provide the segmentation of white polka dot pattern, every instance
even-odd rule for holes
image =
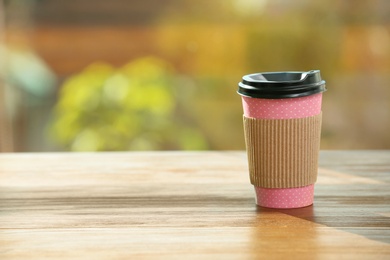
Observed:
[[[285,209],[290,208],[299,208],[308,206],[313,204],[314,190],[314,184],[308,186],[296,188],[292,188],[274,189],[267,188],[255,187],[256,195],[256,204],[264,207]]]
[[[320,93],[304,97],[280,99],[267,99],[246,97],[242,96],[243,109],[245,117],[268,119],[286,119],[308,117],[318,115],[321,111],[322,93]],[[256,195],[256,203],[260,206],[272,208],[298,208],[308,206],[313,204],[314,188],[314,184],[309,186],[293,188],[274,189],[255,187]]]
[[[322,93],[311,95],[311,96],[295,98],[277,99],[263,99],[257,98],[243,97],[243,101],[244,115],[248,117],[256,118],[271,119],[286,119],[307,117],[316,115],[320,113],[321,109]]]

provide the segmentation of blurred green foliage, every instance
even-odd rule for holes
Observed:
[[[182,113],[178,100],[176,80],[177,75],[169,64],[152,56],[135,60],[118,69],[104,63],[96,63],[89,66],[80,73],[72,76],[64,83],[59,94],[59,98],[51,126],[51,133],[56,142],[72,151],[103,151],[126,150],[148,150],[171,149],[195,150],[208,148],[206,140],[200,131],[193,127],[189,121],[179,120],[178,112]]]
[[[53,0],[48,1],[36,1],[34,5],[18,1],[18,5],[7,5],[7,44],[17,46],[23,43],[32,47],[60,79],[69,79],[63,85],[54,87],[60,91],[50,130],[58,146],[47,140],[46,132],[42,131],[56,97],[47,98],[45,106],[38,103],[26,109],[25,117],[31,122],[26,125],[23,112],[16,121],[23,135],[15,133],[21,151],[74,150],[148,150],[199,149],[226,150],[245,149],[242,125],[242,110],[240,96],[236,94],[237,84],[243,75],[256,72],[293,70],[300,71],[319,69],[329,88],[324,95],[321,149],[388,149],[390,145],[390,115],[390,90],[387,86],[390,81],[390,0],[322,0],[318,1],[292,0],[232,0],[196,1],[184,0],[162,1],[154,0],[132,1],[131,5],[122,0],[94,0],[94,5],[90,6],[90,0],[69,1]],[[35,76],[31,77],[29,64],[18,72],[22,84],[41,84]],[[165,61],[154,58],[136,59],[145,55],[161,58]],[[108,63],[88,65],[96,61]],[[31,18],[25,17],[30,9]],[[31,26],[23,29],[22,24]],[[119,68],[130,60],[129,64]]]

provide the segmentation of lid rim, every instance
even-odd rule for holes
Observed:
[[[259,98],[286,98],[306,96],[323,92],[327,90],[325,80],[321,80],[320,71],[318,70],[314,70],[307,72],[271,72],[250,74],[242,76],[242,81],[238,83],[238,88],[237,93],[244,96]],[[273,74],[275,77],[263,77],[267,74]],[[276,81],[278,74],[283,81]],[[295,81],[295,78],[300,75],[300,79]],[[289,81],[283,80],[289,78],[294,79]],[[292,76],[288,74],[296,74]],[[272,78],[272,82],[268,80]]]
[[[325,80],[320,80],[322,81],[314,83],[302,85],[294,85],[280,86],[278,87],[274,86],[274,88],[269,87],[262,84],[262,86],[258,86],[248,85],[243,82],[239,82],[239,87],[243,88],[254,89],[260,91],[290,91],[298,89],[305,89],[313,87],[319,87],[326,84]],[[247,87],[249,86],[250,88]]]
[[[283,94],[267,93],[260,93],[262,94],[254,93],[252,94],[248,93],[244,93],[237,91],[238,94],[245,97],[255,98],[272,99],[279,99],[292,98],[296,98],[308,96],[317,94],[322,93],[328,91],[326,90],[328,89],[324,88],[319,90],[318,89],[314,90],[297,93],[288,93]]]

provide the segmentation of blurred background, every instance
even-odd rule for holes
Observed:
[[[212,0],[131,0],[80,0],[76,1],[56,0],[0,0],[0,152],[82,151],[149,150],[228,150],[245,149],[243,132],[241,98],[236,94],[237,84],[244,74],[271,71],[320,69],[328,88],[323,97],[323,125],[321,149],[390,149],[390,1],[384,0]]]

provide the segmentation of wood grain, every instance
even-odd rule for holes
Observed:
[[[390,259],[390,151],[321,151],[320,156],[320,167],[314,206],[291,210],[274,210],[257,207],[254,202],[254,192],[250,184],[245,152],[154,152],[84,153],[0,154],[0,259],[126,259],[171,258],[242,259],[274,258],[283,259]]]

